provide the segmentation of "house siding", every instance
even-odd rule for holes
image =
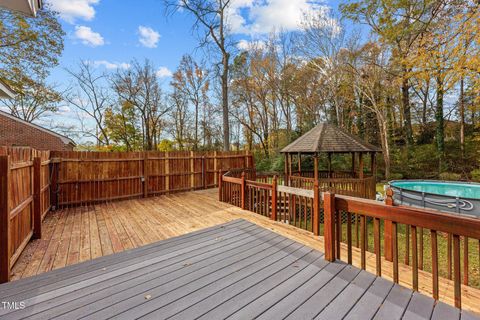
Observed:
[[[61,138],[53,134],[46,132],[35,127],[0,114],[0,146],[26,146],[41,150],[73,150],[73,145],[64,143]]]

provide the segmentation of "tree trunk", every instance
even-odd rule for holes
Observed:
[[[222,62],[223,66],[223,70],[221,78],[222,82],[222,104],[223,120],[224,148],[225,152],[230,150],[230,135],[229,120],[228,89],[228,84],[229,62],[229,53],[224,52]]]
[[[404,78],[402,81],[401,92],[402,90],[402,97],[403,119],[403,124],[406,144],[409,146],[413,145],[413,132],[411,120],[411,110],[409,98],[409,86],[408,79]],[[407,72],[405,69],[405,73]]]
[[[461,152],[462,160],[466,159],[465,158],[465,116],[464,95],[464,78],[462,77],[460,81],[460,92],[459,103],[460,123],[460,140]]]
[[[444,119],[443,104],[444,94],[443,81],[440,76],[437,76],[436,82],[437,82],[436,108],[435,118],[437,126],[436,127],[436,135],[437,149],[439,161],[439,167],[440,173],[442,170],[443,163],[444,157],[445,148],[444,137]]]

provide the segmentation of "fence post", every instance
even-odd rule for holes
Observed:
[[[0,156],[0,283],[4,283],[10,281],[10,236],[9,232],[10,228],[10,214],[9,197],[10,161],[9,156]]]
[[[318,181],[314,182],[313,194],[314,192],[313,199],[313,227],[313,232],[315,236],[319,236],[319,223],[320,205],[320,201],[319,196],[320,198],[319,190],[319,186]]]
[[[271,220],[277,221],[277,177],[275,174],[272,181],[272,203],[271,216]]]
[[[148,171],[147,167],[148,157],[148,152],[144,152],[143,167],[143,197],[147,197],[148,195]]]
[[[384,250],[385,260],[389,261],[393,261],[393,252],[392,231],[392,221],[386,220],[384,222]],[[389,206],[393,206],[393,192],[391,188],[388,188],[386,191],[385,204]]]
[[[41,159],[40,157],[35,157],[33,163],[33,206],[33,237],[36,239],[40,239],[42,236],[42,225],[41,198],[40,192],[41,192]]]
[[[335,200],[335,194],[328,192],[324,192],[324,230],[325,256],[325,260],[332,262],[335,261]]]
[[[242,171],[241,178],[241,209],[245,210],[245,191],[246,184],[245,183],[245,173],[246,172]]]
[[[191,176],[190,174],[191,180],[191,190],[194,190],[195,188],[195,154],[192,150],[190,153],[190,166]]]
[[[218,185],[218,181],[217,170],[218,170],[217,165],[217,151],[214,151],[214,170],[213,168],[214,172],[214,185],[216,186]]]
[[[223,174],[221,169],[218,174],[218,183],[219,197],[219,201],[222,201],[223,200],[222,193],[222,186],[223,188],[222,184]]]
[[[170,166],[169,153],[167,150],[165,153],[164,165],[165,163],[165,189],[167,193],[169,193],[170,187]]]
[[[52,210],[56,210],[58,207],[58,177],[59,167],[61,163],[62,162],[58,159],[56,158],[52,158],[50,164],[50,174],[51,178],[50,187],[50,205],[51,203]]]
[[[202,177],[203,189],[206,189],[207,187],[207,185],[206,180],[207,182],[206,175],[206,159],[204,155],[202,158]]]

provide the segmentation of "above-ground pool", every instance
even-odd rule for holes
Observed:
[[[409,205],[419,207],[429,208],[454,213],[480,217],[480,184],[476,183],[458,182],[427,180],[399,180],[388,183],[393,191],[394,203],[400,205]]]

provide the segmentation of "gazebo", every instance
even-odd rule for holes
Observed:
[[[285,156],[285,184],[290,186],[293,185],[299,185],[299,183],[292,183],[292,179],[298,182],[298,179],[311,179],[318,182],[322,189],[329,190],[341,194],[371,198],[375,198],[376,153],[381,151],[381,149],[371,144],[366,142],[342,129],[334,125],[324,123],[320,123],[309,131],[285,147],[281,151]],[[336,171],[332,167],[332,154],[351,154],[351,170]],[[303,172],[301,167],[302,159],[305,155],[313,156],[313,172]],[[324,170],[319,170],[319,155],[322,153],[327,155],[327,168]],[[364,155],[370,155],[370,170],[365,173],[364,166]],[[294,157],[297,157],[297,170],[293,171],[292,164]]]

